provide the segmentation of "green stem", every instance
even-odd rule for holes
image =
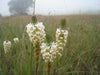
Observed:
[[[58,75],[58,56],[57,58],[56,64],[57,70],[56,75]]]
[[[31,75],[32,75],[32,52],[33,52],[31,48],[31,57],[30,55],[31,60],[30,65],[30,69]]]
[[[53,75],[56,75],[56,67],[53,72]]]
[[[51,75],[51,63],[49,61],[48,66],[48,75]]]

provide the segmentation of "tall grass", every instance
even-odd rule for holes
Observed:
[[[64,49],[63,54],[58,64],[58,67],[57,72],[59,72],[59,75],[99,75],[100,73],[100,35],[100,16],[67,16],[69,17],[64,17],[67,21],[67,26],[63,29],[65,29],[69,28],[69,32],[68,41],[65,48]],[[3,41],[5,40],[9,40],[12,42],[12,46],[11,51],[9,54],[9,66],[8,64],[9,70],[9,75],[34,75],[35,68],[35,64],[36,62],[34,60],[32,52],[32,45],[29,40],[29,38],[24,29],[27,24],[31,21],[31,17],[27,16],[24,16],[20,17],[10,17],[0,18],[0,75],[6,75],[6,61],[5,63],[6,58],[3,47]],[[48,17],[39,16],[37,19],[39,21],[43,21],[48,35],[47,38],[49,44],[50,42],[55,40],[55,35],[56,29],[60,27],[60,21],[63,16],[56,16],[52,17],[52,16],[48,18]],[[45,65],[42,61],[41,63],[42,59],[39,64],[38,67],[38,75],[45,75],[45,69],[44,65]],[[18,37],[20,41],[19,44],[15,44],[14,45],[13,38],[17,36]],[[31,66],[30,64],[31,62]]]

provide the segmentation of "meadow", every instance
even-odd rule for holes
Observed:
[[[69,33],[66,46],[63,51],[63,54],[58,64],[58,68],[57,70],[58,74],[56,75],[100,75],[100,15],[72,15],[70,16],[37,16],[37,20],[45,25],[45,28],[47,36],[46,36],[48,43],[55,41],[55,37],[56,29],[60,27],[61,29],[61,20],[64,19],[66,20],[66,26],[62,29],[65,29],[69,31]],[[31,17],[33,16],[12,16],[10,17],[4,17],[0,18],[0,75],[6,75],[6,60],[3,46],[3,42],[6,40],[10,40],[12,43],[11,51],[9,53],[9,75],[34,75],[35,68],[34,63],[35,65],[34,57],[31,64],[31,54],[32,45],[26,32],[25,26],[29,23],[31,22]],[[38,71],[38,75],[45,75],[45,70],[44,63],[40,61]],[[17,44],[14,43],[13,38],[14,38],[17,37],[19,38],[19,43]],[[32,51],[33,55],[34,53],[34,51]],[[32,68],[32,72],[31,70]]]

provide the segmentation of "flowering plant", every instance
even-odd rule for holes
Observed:
[[[66,30],[57,29],[56,34],[56,38],[57,50],[57,56],[62,56],[63,47],[66,45],[68,35],[68,31]]]
[[[64,47],[67,41],[68,33],[68,31],[66,30],[57,29],[56,34],[56,43],[52,42],[50,46],[49,47],[46,43],[42,43],[41,47],[39,48],[41,48],[41,52],[42,56],[45,61],[46,67],[47,67],[46,72],[47,70],[47,75],[49,74],[51,70],[52,64],[54,61],[56,62],[60,61],[57,59],[61,56],[62,56],[63,47]]]
[[[4,49],[6,56],[6,63],[7,71],[7,75],[8,75],[9,71],[8,70],[8,54],[11,48],[11,42],[7,40],[5,42],[4,40],[3,46],[4,44]]]
[[[50,45],[50,46],[46,43],[44,43],[46,38],[45,29],[45,28],[42,22],[37,22],[39,23],[33,24],[31,23],[26,26],[27,30],[26,31],[28,34],[31,42],[32,42],[34,49],[34,55],[36,59],[37,62],[39,60],[40,52],[42,55],[42,57],[45,62],[45,66],[47,67],[47,74],[50,74],[51,68],[54,61],[58,61],[57,62],[59,61],[57,59],[62,56],[62,52],[64,47],[66,44],[68,35],[68,31],[67,30],[63,30],[59,29],[61,28],[57,29],[56,34],[56,42],[52,42]]]
[[[6,55],[10,50],[11,46],[11,42],[7,40],[6,41],[5,40],[3,44],[4,46],[4,50]]]
[[[38,63],[39,63],[40,55],[40,51],[41,51],[40,47],[43,41],[44,42],[45,41],[45,37],[46,35],[44,30],[45,28],[42,22],[39,22],[35,24],[31,23],[26,26],[26,31],[28,34],[31,42],[32,42],[34,50],[34,56],[36,63],[36,75],[37,75]],[[31,61],[32,59],[32,52],[31,54]]]
[[[17,37],[13,39],[15,43],[18,43],[19,41],[19,37],[18,39]]]
[[[56,34],[56,43],[52,42],[51,45],[52,46],[47,46],[47,44],[46,43],[42,43],[41,47],[39,48],[41,48],[41,52],[42,56],[46,63],[47,62],[54,62],[52,61],[56,59],[56,57],[61,56],[62,56],[62,52],[63,48],[65,45],[67,41],[68,31],[66,30],[57,29]]]

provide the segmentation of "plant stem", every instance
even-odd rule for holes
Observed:
[[[54,75],[56,74],[56,69],[55,67],[53,74]]]
[[[34,49],[34,57],[36,62],[36,66],[35,71],[36,72],[35,75],[37,75],[38,67],[40,56],[40,46],[38,42],[37,43]]]
[[[31,75],[32,75],[32,48],[31,50],[31,55],[30,59],[31,57],[30,67]]]
[[[36,0],[34,0],[34,4],[33,15],[35,15],[35,4]]]
[[[46,71],[46,75],[52,75],[50,74],[51,72],[51,63],[49,62],[50,63],[45,63]]]
[[[36,65],[36,75],[37,75],[38,63]]]
[[[7,75],[9,74],[8,67],[8,57],[6,57],[6,63],[7,71]]]
[[[56,75],[58,75],[58,57],[56,63],[57,70]]]

